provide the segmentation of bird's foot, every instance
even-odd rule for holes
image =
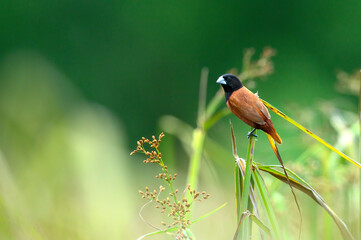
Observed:
[[[255,127],[252,131],[248,132],[247,138],[250,138],[250,136],[258,137],[258,135],[254,134],[254,132],[256,129]]]

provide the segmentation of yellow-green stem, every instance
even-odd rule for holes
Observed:
[[[250,183],[252,172],[252,164],[254,152],[255,142],[255,137],[252,135],[250,135],[246,161],[245,175],[243,183],[244,184],[242,189],[241,204],[241,208],[240,206],[241,213],[245,212],[248,208]],[[249,220],[246,219],[242,224],[241,229],[242,233],[240,234],[243,236],[242,239],[249,239],[248,227],[247,226],[249,223],[250,225]]]
[[[198,177],[201,160],[202,159],[203,147],[205,137],[205,133],[203,129],[197,128],[193,131],[193,140],[192,144],[193,154],[190,163],[188,174],[187,181],[191,188],[196,188]]]

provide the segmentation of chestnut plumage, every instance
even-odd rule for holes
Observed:
[[[282,141],[275,129],[271,120],[270,119],[271,117],[267,109],[256,94],[253,93],[246,88],[237,77],[231,74],[225,74],[218,78],[217,83],[220,83],[223,88],[225,92],[226,103],[229,109],[240,119],[247,124],[256,129],[260,129],[272,136],[272,138],[281,145]]]

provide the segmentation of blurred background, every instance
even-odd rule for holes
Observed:
[[[215,95],[220,86],[214,83],[218,77],[234,67],[241,71],[244,48],[254,47],[256,59],[264,47],[270,46],[277,51],[274,61],[274,73],[266,78],[254,80],[249,86],[253,92],[258,91],[260,96],[356,160],[360,162],[358,109],[360,80],[358,73],[361,61],[360,2],[355,0],[322,2],[282,1],[128,1],[22,1],[15,0],[0,2],[0,239],[134,239],[154,230],[139,219],[138,212],[145,201],[139,197],[138,190],[147,186],[156,188],[163,183],[153,177],[160,171],[155,166],[142,164],[142,156],[129,156],[139,138],[166,132],[161,148],[168,167],[179,174],[178,184],[180,189],[185,186],[190,152],[180,142],[191,135],[192,128],[196,127],[201,68],[209,68],[208,99]],[[284,142],[279,148],[287,166],[301,176],[323,196],[330,206],[345,222],[356,239],[360,238],[360,179],[358,169],[331,152],[277,116],[272,113],[272,120]],[[232,239],[236,225],[233,177],[234,162],[231,153],[229,119],[233,122],[239,146],[239,155],[245,158],[247,143],[245,136],[250,128],[230,114],[214,125],[207,134],[204,157],[201,167],[199,188],[211,194],[210,199],[195,209],[194,217],[200,216],[228,201],[227,208],[195,224],[193,230],[198,239]],[[339,231],[331,218],[308,197],[298,194],[303,215],[302,239],[340,239]],[[298,228],[299,219],[288,186],[265,176],[286,239],[298,239],[293,234]],[[265,164],[276,164],[264,134],[259,132],[255,160]],[[144,217],[155,225],[160,225],[161,215],[150,206],[144,213]],[[171,124],[174,119],[182,121],[183,131],[172,131]],[[149,239],[173,239],[169,236],[160,235]]]

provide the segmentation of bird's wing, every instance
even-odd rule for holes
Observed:
[[[244,89],[247,90],[247,91],[252,94],[246,94],[247,97],[246,100],[248,104],[252,105],[252,106],[250,113],[251,117],[252,115],[252,120],[258,124],[263,125],[268,121],[271,117],[267,109],[263,103],[259,100],[258,92],[254,94],[250,91],[248,89]]]
[[[254,126],[254,124],[263,125],[266,123],[261,110],[259,109],[258,102],[262,104],[256,95],[255,95],[244,87],[234,92],[233,92],[228,102],[230,108],[234,114],[249,125]]]
[[[271,119],[271,117],[267,109],[264,104],[260,101],[258,95],[255,96],[258,98],[258,101],[256,101],[256,105],[257,107],[263,114],[263,115],[267,118],[263,120],[270,119]]]

